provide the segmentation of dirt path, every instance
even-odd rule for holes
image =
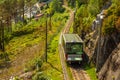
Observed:
[[[10,77],[13,76],[19,75],[25,72],[23,71],[24,69],[24,64],[28,62],[29,60],[33,59],[36,55],[40,53],[40,51],[44,48],[40,47],[44,44],[41,42],[40,44],[32,46],[33,47],[29,47],[22,51],[21,52],[20,54],[16,55],[16,56],[13,60],[12,62],[11,60],[10,66],[1,70],[0,68],[1,71],[0,76],[0,80],[9,80]]]

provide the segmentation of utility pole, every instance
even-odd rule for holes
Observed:
[[[48,25],[47,27],[47,22],[48,12],[46,15],[46,36],[45,45],[46,43],[45,50],[45,54],[46,52],[45,57],[47,63],[47,29]]]
[[[96,72],[98,72],[99,62],[99,43],[100,39],[99,41],[100,36],[100,32],[99,28],[100,26],[99,25],[99,21],[97,20],[96,19],[97,29],[99,32],[98,45],[98,47],[96,57]]]
[[[2,20],[0,20],[0,48],[2,51]]]
[[[98,26],[99,24],[98,29],[99,34],[98,43],[98,48],[97,52],[96,65],[97,71],[95,72],[98,72],[100,70],[101,66],[101,53],[102,55],[101,50],[101,37],[102,25],[103,15],[99,15],[101,14],[97,15],[98,19],[96,22]]]
[[[101,45],[102,43],[101,42],[102,38],[101,40],[102,34],[102,27],[103,17],[105,16],[101,15],[100,16],[100,28],[99,32],[100,30],[99,35],[100,36],[99,43],[99,58],[100,56],[99,63],[99,69],[98,67],[99,71],[102,67],[102,62],[103,64],[102,59],[102,54],[101,50],[102,52],[101,47],[102,47]]]

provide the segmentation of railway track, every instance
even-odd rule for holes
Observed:
[[[60,36],[59,45],[59,50],[61,62],[63,72],[64,80],[70,80],[70,78],[69,78],[67,70],[64,56],[64,52],[63,48],[61,44],[62,44],[62,34],[64,33],[68,33],[70,28],[70,24],[71,25],[73,21],[74,15],[73,11],[69,11],[72,13],[70,13],[70,17],[66,24],[64,29],[62,31]],[[65,7],[65,6],[64,5],[64,7]]]
[[[74,12],[70,10],[71,14],[70,12],[70,17],[65,26],[65,27],[61,33],[59,43],[59,48],[61,63],[63,71],[64,79],[65,80],[71,80],[68,75],[68,73],[66,67],[65,59],[64,55],[64,51],[62,45],[62,34],[67,33],[69,33],[70,28],[74,19]],[[78,67],[78,63],[77,65],[70,65],[70,69],[72,73],[73,79],[76,80],[89,80],[91,79],[87,78],[86,74],[82,68],[81,69],[79,65]],[[64,7],[65,7],[65,6],[64,5]]]
[[[79,64],[71,64],[70,69],[72,73],[73,79],[76,80],[90,80],[87,76],[86,72],[81,68]]]

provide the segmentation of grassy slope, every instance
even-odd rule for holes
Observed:
[[[62,18],[61,20],[58,16],[58,20],[59,19],[60,19],[60,22],[57,23],[62,25],[59,25],[58,29],[57,27],[57,32],[54,34],[52,38],[54,39],[50,40],[51,41],[49,46],[48,53],[48,62],[43,64],[42,68],[45,74],[49,75],[47,76],[49,77],[53,80],[62,80],[63,78],[62,67],[61,66],[59,54],[58,49],[58,44],[60,32],[63,27],[65,24],[64,20]],[[56,19],[57,21],[57,18],[54,18]],[[57,15],[55,16],[57,17]]]
[[[17,30],[17,29],[12,32],[18,34],[22,33],[20,34],[22,35],[16,36],[18,35],[14,36],[12,35],[13,37],[5,47],[7,54],[8,52],[9,57],[11,64],[10,62],[10,67],[7,68],[9,69],[3,68],[2,70],[4,71],[3,74],[0,74],[0,78],[10,77],[12,75],[17,73],[17,74],[22,71],[23,71],[25,63],[30,60],[34,57],[42,53],[36,53],[35,48],[34,50],[34,46],[40,44],[40,43],[44,38],[44,26],[41,27],[39,26],[44,24],[41,24],[41,20],[43,19],[41,19],[37,22],[33,20],[32,22],[28,23],[28,25],[21,27],[20,30]],[[29,32],[30,28],[31,30],[35,30],[31,32]],[[21,32],[25,31],[26,33],[24,34]],[[9,66],[9,64],[6,64],[6,66]],[[30,33],[27,33],[28,32]],[[35,53],[37,54],[34,54]],[[2,67],[2,64],[1,65]],[[22,66],[19,66],[20,65]]]
[[[54,38],[51,43],[53,45],[50,45],[50,51],[48,53],[48,61],[46,64],[45,62],[42,68],[44,71],[44,73],[48,75],[48,77],[49,77],[53,80],[62,80],[63,78],[62,70],[59,56],[58,47],[58,43],[59,35],[58,35],[55,37]]]
[[[42,44],[42,47],[44,48],[45,31],[45,18],[40,18],[37,22],[35,21],[34,20],[29,23],[28,24],[28,25],[21,27],[18,25],[17,27],[13,27],[14,33],[19,35],[13,36],[13,37],[6,46],[6,51],[8,54],[11,62],[12,60],[13,64],[12,66],[8,68],[8,73],[6,72],[1,75],[0,76],[1,78],[7,76],[9,76],[14,73],[17,73],[24,70],[24,68],[27,62],[33,59],[33,57],[39,56],[43,54],[44,49],[43,48],[41,52],[37,53],[36,52],[33,48],[35,48],[33,47],[39,44]],[[64,25],[68,17],[68,13],[66,12],[64,13],[55,13],[55,14],[52,18],[52,31],[49,31],[48,34],[48,39],[50,44],[54,44],[55,45],[50,45],[50,51],[48,57],[48,62],[50,62],[42,65],[45,67],[45,66],[49,69],[45,70],[44,72],[54,80],[58,80],[63,77],[62,74],[59,56],[57,46],[58,48],[58,35],[60,31]],[[25,34],[19,34],[22,32],[22,31],[25,32],[23,31],[27,32]],[[14,64],[18,59],[20,60],[16,63],[18,64]],[[26,53],[26,50],[28,50],[29,52]],[[19,64],[20,66],[15,66]],[[48,28],[49,30],[49,25],[48,24]],[[48,18],[48,22],[49,24],[49,20]],[[31,53],[30,51],[31,49],[32,51]],[[17,29],[18,27],[19,29],[19,30]],[[41,48],[40,45],[39,47]],[[44,71],[44,67],[43,69]],[[37,54],[34,54],[35,53]],[[27,56],[28,55],[30,56]],[[25,60],[26,59],[28,60]]]
[[[9,42],[6,46],[6,50],[8,53],[12,53],[14,56],[14,54],[18,54],[20,49],[20,48],[24,49],[28,47],[30,47],[37,44],[42,40],[44,39],[44,33],[45,27],[43,26],[39,26],[43,24],[39,23],[42,21],[40,20],[37,22],[33,20],[33,21],[28,24],[29,25],[24,26],[20,29],[20,31],[24,31],[27,33],[23,34],[14,36]],[[23,32],[18,32],[19,30],[18,30],[13,31],[17,34],[19,34]],[[29,29],[34,30],[32,32],[28,33],[27,32]]]

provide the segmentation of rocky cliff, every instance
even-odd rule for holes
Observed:
[[[120,15],[117,15],[115,14],[117,18],[116,17],[116,21],[114,21],[109,17],[113,15],[113,14],[107,14],[110,12],[110,11],[114,13],[115,11],[116,10],[118,14],[119,14],[120,9],[118,11],[116,7],[113,8],[114,5],[117,5],[118,7],[117,2],[113,1],[112,2],[111,4],[111,0],[109,0],[110,6],[106,8],[106,14],[104,14],[104,11],[99,14],[101,16],[99,17],[97,16],[96,20],[93,21],[93,25],[92,29],[93,31],[91,33],[86,35],[85,38],[84,43],[85,41],[85,46],[84,50],[88,55],[91,63],[92,61],[96,66],[96,71],[98,75],[97,75],[99,80],[120,80],[120,29],[119,31],[120,27],[120,23],[119,21]],[[114,32],[110,33],[111,34],[107,33],[105,36],[102,31],[106,29],[109,33],[110,31],[111,30],[106,28],[108,27],[112,29],[114,28],[115,29]],[[100,26],[96,25],[97,22],[100,22]],[[107,20],[112,20],[109,22],[104,22]],[[101,20],[100,17],[102,17],[103,14],[103,18]],[[112,21],[114,25],[111,25],[111,23]],[[109,24],[108,26],[104,24]],[[115,0],[118,1],[119,4],[119,0]],[[103,30],[100,29],[102,28]]]
[[[86,45],[85,50],[87,54],[88,54],[91,61],[97,65],[95,66],[99,66],[95,68],[97,69],[98,68],[99,68],[98,73],[98,75],[97,75],[99,79],[100,80],[120,80],[120,32],[115,32],[114,34],[106,36],[102,36],[100,40],[101,40],[100,45],[99,47],[98,45],[99,37],[97,32],[95,29],[95,31],[86,36],[85,43],[85,47]],[[98,54],[98,50],[100,47],[100,53]],[[98,60],[97,61],[97,57],[98,55]]]
[[[120,80],[120,42],[117,47],[117,48],[114,49],[107,60],[98,74],[98,79],[101,80]]]

